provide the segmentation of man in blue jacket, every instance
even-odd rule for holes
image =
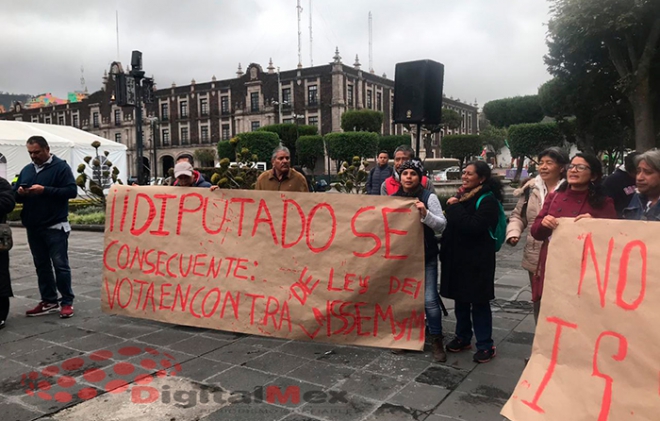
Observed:
[[[72,289],[71,272],[68,260],[68,239],[71,228],[68,221],[69,199],[77,197],[77,188],[71,168],[65,161],[51,154],[47,140],[40,136],[31,136],[27,142],[27,149],[32,162],[23,168],[14,187],[17,202],[23,204],[21,215],[22,223],[26,227],[29,246],[36,269],[41,300],[36,307],[26,312],[26,316],[37,316],[59,312],[61,318],[73,317],[73,303],[74,295]],[[58,290],[61,296],[61,306],[58,302]]]

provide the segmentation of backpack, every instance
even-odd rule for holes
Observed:
[[[506,238],[507,218],[502,205],[499,201],[496,201],[498,205],[499,211],[498,221],[494,232],[489,228],[489,233],[492,239],[495,240],[495,244],[496,252],[500,250]],[[476,204],[476,209],[478,209],[481,202],[484,197],[489,196],[493,196],[492,191],[481,196],[478,200]]]

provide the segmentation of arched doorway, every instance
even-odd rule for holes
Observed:
[[[162,171],[163,177],[165,177],[166,178],[170,176],[169,171],[171,169],[174,167],[174,158],[171,156],[167,155],[162,157],[162,165],[163,173]]]
[[[10,184],[13,178],[14,178],[12,174],[10,179],[8,179],[7,174],[7,162],[6,157],[2,154],[0,152],[0,177],[4,178],[10,182]]]

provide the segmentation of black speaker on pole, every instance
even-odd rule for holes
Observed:
[[[421,60],[396,64],[395,73],[394,101],[393,110],[393,122],[400,124],[413,124],[436,125],[441,123],[443,89],[444,65],[431,60]]]

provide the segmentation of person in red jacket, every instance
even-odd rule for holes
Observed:
[[[546,197],[542,210],[537,216],[531,229],[531,234],[536,240],[543,241],[540,253],[536,274],[532,282],[532,301],[540,302],[542,295],[549,241],[553,231],[560,223],[559,218],[566,217],[575,218],[575,220],[586,218],[594,218],[617,219],[617,214],[612,199],[606,196],[601,187],[602,171],[602,165],[598,158],[592,155],[578,153],[572,159],[567,168],[567,182]]]
[[[393,175],[385,179],[380,188],[380,195],[386,196],[390,196],[396,193],[401,186],[398,170],[402,164],[413,159],[414,157],[414,151],[409,145],[401,145],[396,148],[394,155],[394,171]],[[420,184],[427,190],[435,194],[435,188],[430,178],[423,176]]]

